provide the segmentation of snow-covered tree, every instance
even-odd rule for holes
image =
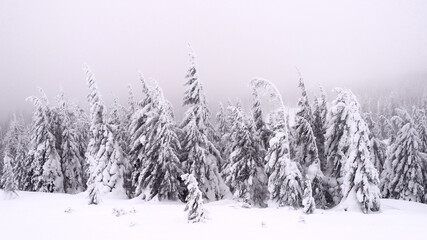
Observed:
[[[138,179],[138,185],[137,192],[142,192],[145,199],[149,200],[155,197],[160,200],[164,199],[177,200],[180,192],[180,177],[182,173],[180,161],[178,155],[180,148],[180,143],[175,130],[176,126],[173,120],[172,110],[169,104],[164,98],[160,88],[156,87],[155,91],[157,92],[155,101],[159,101],[159,106],[155,111],[157,112],[155,116],[149,119],[147,124],[152,128],[149,136],[147,140],[148,144],[146,146],[147,151],[146,154],[147,158],[143,164],[141,172]]]
[[[202,193],[199,188],[198,185],[197,181],[193,175],[191,174],[184,174],[180,176],[184,181],[187,186],[188,194],[186,198],[186,204],[185,211],[188,211],[188,222],[192,223],[203,222],[206,218],[206,212],[203,206],[203,198]]]
[[[308,122],[310,126],[313,124],[313,117],[311,107],[308,98],[304,82],[302,77],[300,73],[299,84],[298,86],[301,90],[301,97],[299,98],[298,107],[298,111],[296,112],[296,116],[303,118]]]
[[[321,170],[325,172],[327,163],[325,153],[325,143],[326,123],[327,109],[326,94],[322,87],[320,88],[321,94],[321,98],[315,98],[314,103],[313,118],[313,122],[312,126],[314,135],[316,140],[316,145],[318,150],[318,154],[320,162]]]
[[[379,131],[376,127],[377,125],[374,121],[372,117],[372,113],[369,112],[364,114],[364,119],[367,124],[368,127],[370,132],[369,137],[369,147],[371,154],[371,161],[374,165],[380,175],[383,169],[383,165],[386,158],[386,153],[387,147],[385,143],[380,140],[377,136],[379,135]]]
[[[222,163],[221,155],[214,144],[214,131],[209,119],[209,112],[201,81],[199,80],[196,66],[195,57],[192,49],[189,54],[190,58],[190,66],[187,72],[185,86],[187,87],[184,96],[184,106],[189,106],[187,111],[181,124],[182,133],[180,137],[181,140],[182,152],[181,158],[184,165],[184,171],[194,175],[205,198],[209,200],[217,200],[222,198],[226,193],[226,187],[219,173],[219,167]]]
[[[222,104],[220,104],[220,109],[216,116],[217,124],[216,130],[217,134],[216,145],[221,154],[222,158],[224,161],[220,167],[220,169],[223,173],[224,167],[228,164],[227,160],[229,159],[230,151],[230,146],[231,138],[230,140],[231,125],[232,125],[228,118],[230,117],[227,113]]]
[[[230,164],[226,181],[230,187],[235,198],[242,199],[245,203],[262,207],[267,207],[266,200],[268,199],[267,178],[264,170],[262,154],[262,144],[255,131],[253,120],[247,116],[238,108],[234,108],[236,118],[234,120],[231,132],[232,143],[231,144]]]
[[[15,182],[15,178],[13,170],[13,160],[10,156],[8,151],[6,151],[5,154],[3,161],[3,173],[0,179],[3,187],[3,189],[6,193],[15,194],[18,189],[18,186],[16,180]]]
[[[393,130],[390,121],[384,115],[380,115],[376,124],[377,124],[376,128],[378,129],[379,133],[379,137],[381,140],[388,139],[390,138],[393,132]]]
[[[30,150],[29,155],[31,162],[29,173],[31,177],[31,186],[32,190],[44,192],[64,192],[63,177],[61,168],[60,157],[57,151],[57,140],[55,136],[55,127],[53,124],[53,114],[46,96],[42,90],[40,90],[42,97],[41,99],[34,97],[30,97],[27,99],[35,105],[36,110],[33,116],[30,144]]]
[[[316,202],[316,206],[320,208],[326,208],[327,203],[325,198],[324,181],[324,176],[321,170],[320,165],[320,161],[318,157],[318,153],[315,139],[311,128],[307,120],[301,117],[296,116],[295,133],[295,144],[296,148],[295,153],[295,158],[300,164],[302,168],[302,173],[310,182],[310,186],[312,186],[313,196]]]
[[[424,109],[416,109],[415,111],[414,118],[416,119],[414,119],[419,138],[420,138],[420,142],[419,151],[424,152],[422,153],[427,153],[427,114]]]
[[[17,189],[24,190],[23,184],[27,175],[28,170],[26,164],[28,149],[27,150],[28,142],[27,137],[24,125],[22,116],[16,117],[18,116],[14,115],[10,121],[9,126],[4,138],[4,153],[3,157],[8,157],[10,160],[10,166],[12,166],[13,175],[14,179],[13,180],[16,184]]]
[[[264,150],[268,149],[268,144],[271,133],[272,132],[268,129],[266,124],[263,118],[263,114],[262,112],[260,99],[258,95],[257,91],[254,87],[252,90],[253,103],[252,106],[252,114],[255,125],[255,129],[261,140],[262,146]]]
[[[336,179],[336,183],[332,185],[332,193],[336,202],[339,202],[347,198],[351,191],[355,191],[359,203],[363,212],[378,211],[380,207],[380,197],[378,172],[372,163],[369,148],[369,130],[360,114],[360,107],[356,98],[350,90],[337,89],[338,96],[334,101],[329,113],[326,136],[327,141],[326,146],[326,151],[330,168],[328,175]]]
[[[90,91],[88,98],[90,109],[90,139],[86,155],[87,161],[90,163],[89,170],[88,191],[89,195],[89,204],[98,204],[101,198],[99,194],[107,193],[114,190],[118,192],[125,192],[123,187],[124,171],[126,162],[126,158],[120,145],[117,137],[118,135],[117,128],[114,116],[107,122],[105,119],[105,108],[97,88],[94,76],[90,70],[86,68],[87,79]]]
[[[269,143],[269,148],[266,157],[266,171],[269,175],[268,184],[268,189],[270,193],[270,198],[277,201],[280,206],[287,206],[300,207],[302,203],[302,175],[299,167],[297,163],[291,160],[289,144],[289,137],[284,104],[280,93],[274,84],[264,79],[252,79],[251,84],[258,90],[268,94],[270,98],[280,104],[279,113],[274,120],[275,124],[272,137]]]
[[[76,115],[65,97],[63,92],[61,92],[59,98],[59,103],[58,112],[60,119],[61,143],[60,149],[61,149],[60,155],[62,170],[64,177],[64,188],[65,192],[70,193],[77,193],[83,191],[84,187],[83,180],[83,166],[81,165],[84,156],[82,156],[79,147],[79,135],[77,125],[78,120]]]
[[[133,197],[137,196],[141,194],[139,186],[139,178],[142,171],[143,163],[147,161],[148,143],[149,136],[153,128],[149,125],[155,123],[151,120],[157,116],[156,110],[158,105],[159,98],[156,97],[153,89],[148,86],[143,75],[140,72],[140,79],[142,86],[143,99],[136,104],[135,108],[135,112],[131,117],[129,128],[130,144],[130,150],[129,155],[131,171],[130,182],[131,184],[129,194]]]
[[[80,107],[76,105],[74,109],[75,117],[76,115],[76,120],[77,142],[79,154],[82,157],[78,158],[81,160],[80,164],[82,168],[82,181],[83,189],[86,190],[87,188],[87,184],[89,177],[89,162],[87,161],[86,154],[89,142],[90,128],[90,120],[88,116],[84,110]]]
[[[300,207],[302,199],[302,175],[297,163],[291,160],[288,147],[289,143],[286,125],[285,121],[282,116],[282,121],[277,121],[276,125],[273,129],[273,135],[269,143],[270,147],[266,155],[266,172],[269,174],[268,187],[270,194],[270,198],[278,202],[280,206],[287,206]]]
[[[314,198],[312,196],[312,189],[311,182],[310,180],[306,180],[302,203],[303,207],[303,212],[306,214],[310,214],[314,212],[316,208],[316,206]]]
[[[384,197],[420,202],[424,201],[425,187],[425,179],[422,161],[419,150],[419,146],[420,140],[413,121],[407,112],[403,110],[399,110],[402,117],[401,119],[404,124],[398,133],[396,139],[390,147],[382,176],[382,193]]]

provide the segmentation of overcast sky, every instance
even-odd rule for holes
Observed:
[[[210,106],[237,97],[245,98],[249,97],[248,81],[254,77],[264,77],[276,83],[288,104],[295,104],[298,96],[296,66],[300,69],[310,90],[315,90],[320,83],[328,90],[335,86],[374,90],[381,85],[388,87],[415,85],[425,88],[427,83],[427,1],[367,0],[352,1],[338,0],[320,1],[316,0],[288,1],[232,1],[228,0],[204,1],[200,0],[140,1],[110,0],[88,1],[45,1],[0,0],[0,120],[6,118],[11,112],[32,110],[31,104],[24,101],[27,96],[37,94],[37,87],[42,87],[52,100],[61,88],[73,100],[84,102],[88,91],[83,70],[84,63],[88,64],[96,75],[99,88],[106,102],[110,104],[113,94],[126,101],[126,85],[131,82],[136,92],[140,92],[137,70],[141,70],[146,76],[155,78],[164,90],[166,97],[179,108],[184,90],[183,84],[188,64],[187,43],[191,43],[198,57],[199,75],[204,84]]]

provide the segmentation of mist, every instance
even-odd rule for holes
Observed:
[[[404,89],[414,93],[427,88],[427,1],[376,0],[372,1],[270,1],[118,1],[16,1],[0,0],[0,122],[15,112],[27,113],[32,111],[32,105],[24,100],[27,96],[38,94],[37,87],[43,88],[53,103],[56,94],[63,89],[68,98],[85,105],[87,89],[83,65],[88,64],[96,76],[99,88],[108,105],[116,95],[124,104],[127,97],[126,85],[130,83],[139,98],[138,69],[147,77],[155,78],[178,112],[182,104],[183,86],[188,65],[188,42],[196,52],[200,79],[203,83],[210,106],[214,107],[221,101],[250,98],[248,83],[253,77],[262,77],[270,80],[278,86],[287,104],[295,105],[299,96],[297,67],[302,74],[312,96],[321,84],[329,92],[334,86],[347,87],[364,94],[386,94]]]

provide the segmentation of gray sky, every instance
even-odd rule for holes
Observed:
[[[204,83],[210,105],[215,105],[221,100],[249,97],[248,81],[256,76],[266,78],[276,83],[289,104],[295,104],[298,96],[296,66],[301,70],[309,89],[316,89],[320,83],[330,90],[333,86],[343,86],[358,89],[376,89],[381,85],[394,88],[416,84],[425,88],[427,84],[427,1],[368,0],[354,1],[339,0],[321,1],[316,0],[288,1],[229,1],[224,0],[208,1],[161,1],[127,1],[121,0],[79,1],[46,1],[0,0],[0,120],[5,119],[11,112],[32,110],[31,104],[24,101],[27,96],[37,94],[37,87],[42,87],[51,99],[63,88],[67,96],[74,100],[84,101],[87,93],[83,64],[87,63],[96,75],[99,87],[106,102],[110,103],[114,92],[125,103],[128,82],[132,84],[136,93],[140,92],[137,70],[141,70],[146,76],[155,78],[164,90],[166,96],[176,107],[181,106],[184,78],[188,66],[187,43],[191,43],[198,57],[199,75]]]

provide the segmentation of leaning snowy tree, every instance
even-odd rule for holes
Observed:
[[[267,128],[267,124],[265,122],[263,118],[263,114],[262,112],[260,99],[258,95],[257,91],[254,87],[252,90],[253,101],[252,110],[253,119],[255,124],[255,129],[261,140],[263,149],[265,150],[269,148],[268,143],[271,135],[271,131]]]
[[[36,110],[33,116],[30,145],[29,157],[31,160],[31,165],[29,170],[29,174],[31,178],[31,187],[33,191],[48,192],[64,192],[63,177],[59,155],[56,148],[57,142],[54,132],[54,127],[52,124],[52,111],[48,104],[49,104],[47,97],[41,89],[40,90],[43,99],[32,97],[26,98],[36,106]]]
[[[301,89],[302,95],[299,100],[298,105],[298,110],[295,119],[295,125],[293,126],[294,140],[294,154],[295,161],[299,163],[302,168],[303,175],[311,181],[313,188],[314,196],[317,207],[326,208],[326,202],[323,184],[323,174],[321,170],[321,163],[319,157],[317,144],[312,125],[313,121],[313,117],[307,95],[304,82],[300,74],[299,85]]]
[[[77,193],[83,191],[84,187],[83,180],[83,167],[81,164],[83,161],[83,157],[80,152],[79,145],[79,136],[77,124],[78,122],[77,117],[66,99],[63,92],[61,92],[58,98],[59,102],[58,112],[60,120],[61,144],[61,151],[60,156],[62,169],[64,177],[64,189],[66,193]]]
[[[302,203],[302,175],[297,163],[291,160],[289,146],[289,139],[287,123],[287,117],[285,113],[285,107],[280,93],[273,83],[264,79],[253,79],[251,83],[253,87],[262,92],[268,94],[271,100],[278,102],[280,105],[280,113],[275,121],[275,125],[273,128],[273,135],[269,142],[269,148],[265,158],[267,163],[265,168],[268,175],[269,175],[268,184],[268,189],[270,193],[270,198],[277,201],[280,206],[287,206],[300,207]]]
[[[178,155],[180,148],[180,143],[176,131],[176,126],[173,120],[173,114],[170,104],[166,101],[160,88],[156,85],[155,92],[155,100],[159,103],[157,108],[155,109],[156,115],[149,119],[147,124],[152,128],[147,140],[148,143],[145,162],[143,163],[141,172],[138,179],[138,183],[137,192],[142,192],[145,199],[148,200],[156,198],[160,200],[165,199],[174,200],[178,199],[180,191],[180,177],[183,173],[181,169],[181,164]]]
[[[123,186],[123,178],[126,161],[126,157],[123,152],[117,139],[118,134],[116,130],[117,126],[115,124],[114,115],[108,123],[105,119],[105,108],[97,88],[94,76],[90,70],[86,67],[85,69],[90,92],[88,98],[90,109],[90,139],[86,155],[87,160],[90,164],[89,169],[88,191],[89,197],[89,204],[97,204],[101,201],[100,194],[107,193],[112,191],[125,192]]]
[[[214,144],[213,134],[214,130],[209,120],[209,112],[201,81],[199,80],[196,67],[195,56],[190,48],[190,66],[187,73],[185,85],[187,88],[184,94],[184,101],[183,105],[189,107],[180,126],[182,131],[181,138],[182,153],[181,155],[184,166],[184,171],[194,175],[205,198],[209,200],[217,200],[224,197],[227,190],[218,170],[222,162],[221,155]]]
[[[188,192],[188,194],[186,198],[186,204],[185,211],[188,211],[188,222],[192,223],[203,222],[206,218],[206,211],[204,210],[203,203],[203,198],[202,193],[199,188],[198,185],[197,181],[192,174],[185,174],[181,175],[181,177],[184,181],[187,186]]]
[[[312,196],[312,189],[311,182],[310,180],[306,180],[302,203],[303,207],[303,212],[306,214],[310,214],[314,212],[316,208],[316,206],[314,198]]]
[[[316,144],[318,151],[319,158],[320,162],[321,170],[324,171],[326,170],[326,166],[325,145],[326,122],[327,110],[326,94],[322,87],[320,88],[321,94],[321,98],[315,98],[314,103],[313,117],[313,121],[312,126],[314,135],[316,140]]]
[[[384,171],[382,175],[382,192],[384,197],[420,202],[424,202],[425,186],[425,178],[421,155],[420,156],[419,147],[420,140],[414,122],[407,112],[403,110],[397,110],[401,116],[399,116],[404,124],[400,131],[398,133],[396,139],[391,146],[388,152],[388,156],[385,163]]]
[[[329,113],[326,136],[327,141],[326,146],[326,150],[329,166],[329,175],[333,181],[330,181],[332,194],[336,203],[344,201],[354,190],[356,199],[364,213],[372,211],[378,211],[380,208],[380,191],[378,187],[379,183],[378,173],[371,161],[371,157],[369,149],[369,130],[360,114],[360,107],[356,98],[350,90],[340,89],[336,89],[338,96],[333,102]]]
[[[148,140],[152,127],[149,125],[153,123],[152,119],[157,116],[157,107],[159,98],[156,97],[154,90],[149,87],[144,77],[140,72],[140,79],[142,86],[143,99],[136,104],[134,113],[132,114],[128,132],[129,132],[130,142],[130,150],[129,155],[131,171],[130,176],[130,187],[128,195],[132,197],[140,195],[142,189],[138,188],[139,184],[139,178],[143,168],[143,164],[147,159],[147,153],[149,145]]]
[[[386,157],[386,155],[387,145],[377,137],[379,135],[379,131],[376,129],[376,125],[377,126],[372,117],[372,113],[369,112],[364,114],[364,119],[367,124],[368,127],[370,132],[369,137],[369,147],[371,154],[371,161],[374,165],[379,173],[379,175],[381,175]]]
[[[311,127],[307,120],[304,118],[296,115],[294,134],[295,132],[295,158],[300,164],[302,168],[302,172],[303,176],[310,181],[310,185],[313,189],[312,190],[313,196],[316,202],[316,206],[319,208],[325,209],[328,204],[326,200],[324,186],[324,176],[321,170],[315,138]]]
[[[267,207],[266,200],[268,199],[267,178],[264,169],[263,162],[262,143],[255,131],[253,120],[244,114],[240,108],[234,107],[235,117],[231,132],[231,146],[230,163],[226,180],[232,191],[235,198],[243,200],[246,204],[254,206]]]

